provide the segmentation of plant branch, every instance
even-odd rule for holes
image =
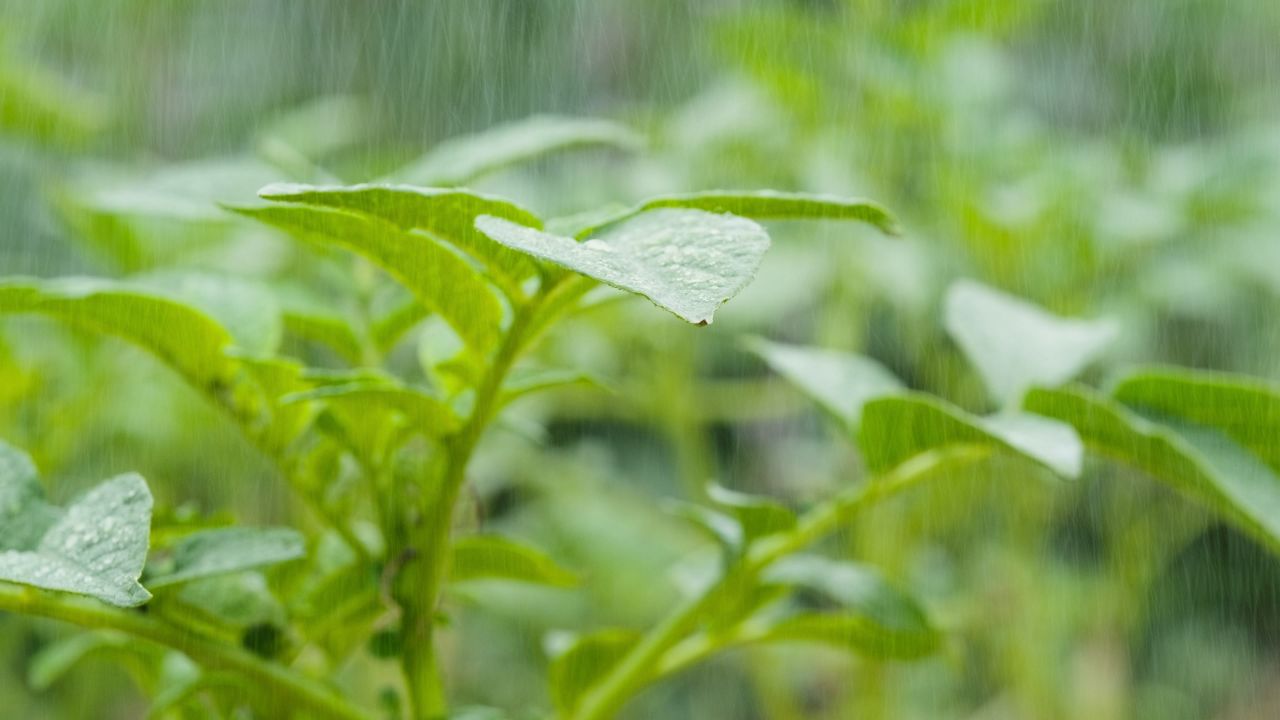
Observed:
[[[685,601],[641,639],[603,679],[586,693],[571,716],[572,720],[606,720],[614,716],[630,697],[653,681],[719,649],[724,644],[716,643],[714,647],[686,647],[684,655],[668,658],[668,653],[683,641],[698,624],[701,616],[726,594],[752,582],[768,566],[782,557],[801,550],[847,523],[863,510],[916,485],[947,465],[958,462],[975,462],[990,456],[990,448],[974,445],[958,445],[916,456],[883,475],[843,492],[804,516],[795,529],[787,533],[763,538],[751,545],[740,562],[702,592]],[[724,637],[726,643],[740,642],[744,639],[731,634]]]
[[[414,556],[397,585],[397,600],[403,610],[406,639],[403,666],[414,718],[428,718],[448,711],[434,640],[435,611],[448,569],[449,538],[454,510],[462,487],[465,483],[467,466],[484,432],[500,408],[503,384],[509,372],[522,353],[559,312],[580,295],[574,295],[566,301],[565,294],[577,286],[567,276],[547,285],[517,309],[511,325],[477,388],[472,413],[462,428],[444,441],[445,465],[440,484],[427,497],[423,523],[411,533],[409,544]]]
[[[266,661],[238,647],[207,639],[149,617],[141,612],[120,610],[86,599],[43,593],[32,589],[0,584],[0,610],[57,620],[92,629],[111,629],[182,652],[207,670],[231,672],[270,689],[261,696],[274,699],[282,711],[305,709],[316,717],[334,720],[371,720],[371,715],[350,704],[336,692],[320,682],[304,676],[284,666]]]

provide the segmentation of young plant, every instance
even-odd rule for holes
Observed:
[[[871,202],[775,192],[717,192],[658,197],[631,208],[547,222],[507,200],[458,188],[397,185],[274,185],[261,189],[262,203],[227,207],[323,249],[340,248],[357,278],[378,267],[412,295],[386,309],[370,301],[357,321],[286,315],[283,326],[357,362],[343,370],[311,368],[278,353],[282,325],[268,313],[273,303],[249,282],[194,273],[151,273],[130,281],[11,278],[0,282],[0,312],[49,315],[81,329],[117,336],[149,350],[228,415],[289,483],[320,530],[306,537],[290,529],[181,525],[150,528],[151,498],[137,475],[109,481],[61,511],[43,502],[30,460],[5,446],[0,481],[5,497],[1,608],[80,624],[96,632],[106,648],[147,659],[137,676],[144,687],[158,687],[157,712],[251,708],[265,716],[360,718],[374,715],[331,680],[358,648],[400,661],[410,718],[448,716],[437,638],[442,596],[450,585],[488,577],[565,587],[576,579],[544,554],[510,539],[490,535],[454,536],[454,520],[476,449],[505,406],[530,393],[582,379],[573,371],[539,371],[521,364],[544,333],[585,305],[584,297],[601,283],[642,296],[690,323],[702,324],[751,280],[770,243],[758,219],[852,219],[894,232],[889,214]],[[800,518],[776,503],[713,488],[714,508],[688,508],[723,543],[726,561],[718,578],[664,623],[643,636],[613,631],[581,638],[561,655],[551,671],[556,711],[563,718],[609,718],[637,689],[728,646],[752,642],[820,639],[887,657],[915,657],[934,650],[939,637],[918,607],[865,567],[795,554],[889,488],[907,484],[923,469],[914,467],[870,493],[861,490]],[[429,316],[443,323],[453,351],[427,360],[430,387],[398,378],[384,369],[385,356],[404,332]],[[400,695],[390,690],[379,699],[390,714],[400,715]],[[502,164],[491,157],[445,165],[486,169]],[[820,612],[797,600],[803,590],[826,599]],[[512,144],[523,155],[564,143]],[[117,643],[120,633],[149,640],[147,647]]]

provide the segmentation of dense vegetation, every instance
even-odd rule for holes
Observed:
[[[1280,217],[1280,149],[1275,133],[1278,9],[1270,4],[834,0],[821,2],[345,3],[165,3],[0,2],[0,650],[12,671],[0,677],[0,702],[29,717],[300,718],[1266,718],[1279,714],[1280,395],[1274,230]]]

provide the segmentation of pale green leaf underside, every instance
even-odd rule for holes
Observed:
[[[277,184],[263,188],[259,194],[265,199],[349,211],[381,219],[405,231],[417,230],[449,243],[487,266],[506,288],[532,275],[536,267],[528,258],[491,240],[475,229],[475,219],[481,215],[498,217],[526,226],[540,228],[542,223],[536,215],[504,199],[467,190],[400,185],[366,184],[347,186],[320,186]]]
[[[876,473],[886,472],[906,461],[923,453],[955,446],[983,446],[1026,458],[1064,477],[1074,478],[1080,475],[1083,459],[1083,446],[1079,437],[1070,425],[1029,414],[1005,414],[988,417],[975,416],[935,398],[917,393],[871,400],[865,405],[858,440],[869,468]]]
[[[858,427],[864,404],[872,399],[902,392],[905,388],[894,375],[874,360],[856,354],[814,347],[781,344],[753,338],[746,346],[760,357],[769,367],[794,385],[852,431]]]
[[[1184,422],[1175,425],[1143,417],[1105,396],[1083,388],[1069,388],[1058,390],[1035,389],[1028,393],[1023,405],[1027,410],[1072,424],[1092,451],[1135,468],[1156,480],[1164,483],[1237,524],[1274,549],[1280,548],[1280,479],[1266,463],[1235,442],[1224,432]]]
[[[960,280],[948,289],[944,305],[946,329],[981,375],[994,400],[1004,405],[1016,402],[1021,394],[1033,386],[1057,386],[1075,377],[1102,353],[1118,334],[1118,327],[1109,320],[1083,320],[1059,317],[1021,299],[992,289],[972,281]]]
[[[471,346],[484,353],[492,347],[498,338],[503,315],[501,304],[490,286],[470,263],[434,239],[423,234],[407,231],[376,217],[326,207],[298,204],[283,204],[261,207],[235,207],[234,211],[304,238],[338,246],[366,257],[400,281],[427,307],[438,314]],[[264,194],[275,186],[263,190]]]
[[[58,520],[61,511],[45,502],[43,488],[39,480],[37,470],[28,455],[0,441],[0,550],[27,550],[35,547],[51,525]]]
[[[912,598],[892,587],[872,568],[849,562],[837,561],[810,555],[795,555],[780,560],[768,569],[763,578],[765,582],[805,588],[818,593],[832,605],[829,609],[816,611],[766,606],[756,618],[748,621],[748,628],[756,623],[759,634],[757,641],[771,642],[798,641],[832,644],[877,658],[915,658],[933,651],[939,645],[940,637],[923,610]]]
[[[650,212],[615,226],[601,236],[581,243],[571,238],[553,235],[488,216],[477,219],[477,228],[499,243],[632,293],[643,295],[659,306],[694,324],[709,324],[716,310],[751,281],[769,245],[769,237],[762,228],[750,220],[730,215],[720,215],[697,210],[665,209]]]
[[[185,537],[174,547],[169,571],[147,579],[147,587],[154,589],[214,576],[282,563],[305,556],[305,540],[297,531],[286,528],[236,528],[207,529]]]
[[[494,535],[482,535],[460,538],[452,545],[451,582],[492,579],[521,582],[559,587],[570,587],[577,583],[576,575],[562,567],[546,554],[527,545]]]
[[[47,315],[82,328],[122,338],[149,351],[174,368],[198,386],[207,389],[218,385],[230,377],[234,370],[234,361],[223,352],[235,342],[227,330],[203,313],[191,307],[159,295],[111,281],[78,277],[53,280],[14,278],[0,280],[0,313],[33,313]]]
[[[899,229],[891,214],[879,204],[869,200],[816,194],[772,191],[736,191],[715,190],[685,194],[655,197],[645,201],[635,207],[598,222],[579,231],[578,237],[590,237],[614,225],[646,212],[664,208],[696,209],[716,213],[727,213],[756,220],[849,220],[866,222],[891,235],[898,235]]]
[[[417,185],[461,185],[494,171],[559,151],[596,146],[610,146],[633,150],[643,146],[643,140],[629,128],[606,120],[545,115],[535,116],[496,126],[475,134],[450,139],[438,145],[410,165],[393,174],[396,180]]]
[[[51,590],[87,595],[118,606],[136,606],[147,601],[151,596],[138,582],[147,555],[152,501],[151,494],[140,476],[129,474],[106,481],[70,505],[32,550],[10,550],[0,553],[0,580]]]

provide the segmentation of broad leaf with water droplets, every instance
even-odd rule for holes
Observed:
[[[0,441],[0,550],[24,550],[33,548],[48,529],[59,517],[60,511],[46,502],[36,469],[28,455]]]
[[[0,553],[0,580],[47,589],[87,595],[118,606],[136,606],[147,601],[151,596],[138,582],[146,559],[152,504],[152,498],[144,480],[136,474],[127,474],[104,482],[71,504],[48,529],[33,548],[26,550],[10,550]]]
[[[630,292],[642,295],[687,321],[696,324],[709,324],[715,311],[751,281],[769,245],[769,237],[759,225],[745,218],[684,209],[662,209],[648,212],[614,226],[596,238],[580,242],[488,216],[479,217],[475,227],[499,243]]]

